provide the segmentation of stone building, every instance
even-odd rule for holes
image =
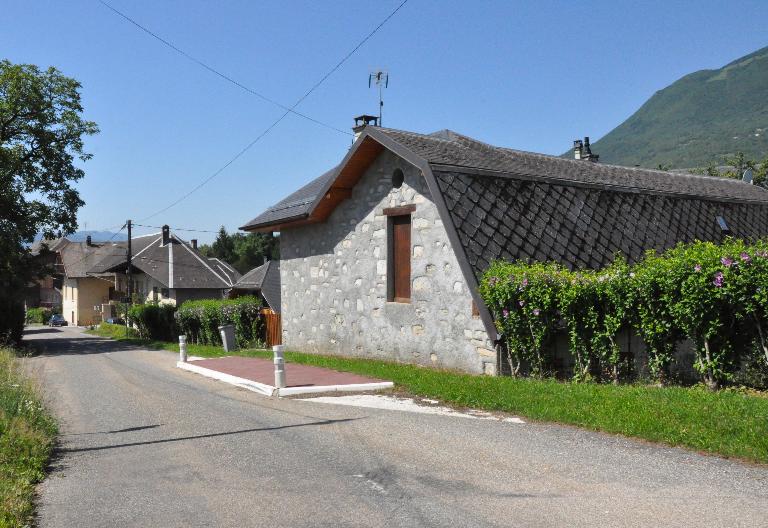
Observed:
[[[372,126],[355,127],[357,139],[340,164],[242,226],[243,231],[280,231],[283,341],[288,348],[304,351],[381,358],[490,374],[498,371],[497,336],[493,321],[476,290],[480,276],[494,258],[553,260],[570,267],[598,268],[609,263],[618,251],[635,261],[648,249],[665,249],[680,241],[719,240],[728,234],[748,238],[768,235],[768,191],[739,181],[600,164],[592,153],[569,159],[494,147],[448,130],[427,135]]]

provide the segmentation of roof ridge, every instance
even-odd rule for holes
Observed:
[[[394,129],[385,129],[380,127],[385,133],[389,131],[421,138],[432,141],[442,141],[450,144],[455,148],[496,152],[505,155],[518,155],[527,156],[550,162],[570,164],[582,168],[588,167],[598,172],[613,169],[631,172],[640,175],[644,174],[662,176],[671,180],[686,181],[705,181],[731,187],[745,185],[741,180],[680,171],[673,172],[641,167],[633,167],[599,162],[595,163],[584,160],[565,158],[555,155],[497,146],[445,128],[457,138],[452,141],[438,135],[432,135]],[[640,190],[653,190],[653,185],[622,185],[628,188]],[[431,164],[450,164],[426,160]],[[706,198],[710,197],[700,192],[695,194]],[[468,167],[471,165],[454,165],[458,167]],[[482,170],[485,167],[471,166]],[[761,191],[768,191],[760,187]],[[403,146],[410,149],[407,145]]]

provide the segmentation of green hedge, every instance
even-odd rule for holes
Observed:
[[[495,261],[482,277],[480,292],[495,318],[498,329],[506,339],[508,364],[513,375],[529,373],[535,376],[546,376],[549,346],[555,333],[567,330],[570,351],[573,357],[575,380],[599,379],[616,381],[630,366],[620,353],[616,337],[621,330],[631,328],[643,338],[648,350],[648,365],[652,378],[667,382],[677,343],[688,338],[695,344],[696,355],[693,367],[711,389],[733,379],[745,365],[761,364],[758,370],[768,368],[768,242],[750,244],[730,239],[720,245],[701,242],[680,245],[661,254],[649,252],[642,261],[630,267],[619,257],[611,266],[599,271],[584,270],[570,271],[555,264]]]
[[[173,341],[177,339],[178,333],[174,315],[176,309],[175,305],[150,303],[133,305],[128,309],[127,316],[129,324],[135,327],[138,333],[140,338],[162,341]]]
[[[40,307],[42,308],[31,308],[27,310],[26,315],[26,324],[35,323],[46,323],[49,321],[52,314],[52,310],[48,308]]]
[[[265,327],[259,312],[262,305],[258,298],[249,296],[234,299],[187,301],[180,306],[176,314],[176,321],[181,332],[187,336],[190,342],[198,344],[221,345],[221,340],[218,327],[225,324],[234,324],[238,347],[253,346],[263,346]]]

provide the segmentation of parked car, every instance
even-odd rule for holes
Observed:
[[[105,320],[106,323],[120,325],[125,325],[125,321],[122,319],[118,317],[110,317]]]
[[[48,324],[52,327],[59,326],[68,326],[68,322],[64,319],[62,315],[58,314],[54,314],[50,319]]]

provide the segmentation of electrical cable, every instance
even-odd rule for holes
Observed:
[[[127,21],[174,51],[205,69],[230,83],[255,96],[280,108],[312,122],[346,135],[353,135],[349,132],[338,128],[334,126],[320,121],[302,113],[295,111],[293,107],[289,107],[243,84],[184,51],[168,40],[142,25],[135,20],[103,0],[99,0],[100,3]]]
[[[359,49],[383,27],[409,0],[404,0],[391,12],[349,52],[287,110],[276,120],[265,129],[253,140],[228,161],[220,168],[189,191],[173,202],[169,205],[155,212],[148,216],[139,219],[139,223],[154,217],[168,210],[184,200],[216,177],[243,155],[252,147],[271,131],[275,127],[294,109],[300,104],[336,71]]]

